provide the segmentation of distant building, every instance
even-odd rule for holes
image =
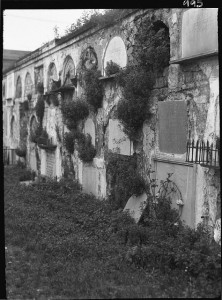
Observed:
[[[13,50],[5,49],[3,51],[3,73],[7,70],[13,67],[14,67],[14,63],[19,59],[30,53],[30,51],[17,50]]]

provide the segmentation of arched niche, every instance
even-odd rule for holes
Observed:
[[[98,61],[96,53],[93,47],[89,46],[82,52],[81,59],[81,67],[84,69],[90,70],[93,69],[97,69],[98,63]]]
[[[118,153],[124,155],[132,155],[133,151],[132,150],[132,144],[128,137],[127,137],[123,131],[123,127],[119,121],[120,120],[114,120],[110,119],[109,121],[109,125],[108,148],[114,153]]]
[[[119,36],[114,36],[109,42],[106,49],[104,57],[103,66],[104,76],[105,74],[105,69],[107,65],[107,62],[112,61],[119,65],[119,66],[123,68],[124,67],[127,65],[127,54],[125,45],[121,37]]]
[[[92,143],[95,147],[95,125],[92,119],[88,118],[85,123],[84,126],[84,130],[85,134],[89,134],[92,138]]]
[[[31,117],[30,124],[30,135],[34,134],[38,126],[38,123],[36,117],[34,115]]]
[[[25,96],[27,96],[27,94],[32,93],[32,85],[33,85],[30,73],[28,71],[25,78]]]
[[[64,62],[63,77],[63,85],[72,85],[71,79],[75,77],[75,66],[72,58],[70,57],[72,56],[67,56]]]
[[[50,91],[52,90],[53,84],[53,80],[57,80],[56,81],[58,80],[57,71],[56,67],[54,63],[50,63],[48,70],[47,79],[47,90]]]
[[[16,125],[15,118],[16,117],[12,116],[10,126],[10,131],[12,139],[15,139],[16,135]]]
[[[22,77],[18,76],[16,84],[16,98],[21,98],[22,96],[22,85],[21,78]]]

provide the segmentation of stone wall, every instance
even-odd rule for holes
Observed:
[[[176,106],[176,102],[181,101],[185,107],[181,116],[185,129],[183,133],[183,140],[194,139],[206,139],[215,144],[216,138],[219,134],[219,93],[218,56],[201,56],[200,49],[191,49],[196,45],[192,45],[188,52],[184,45],[188,34],[183,30],[187,19],[187,14],[193,14],[192,9],[147,9],[139,10],[123,19],[115,25],[102,28],[93,28],[89,30],[63,42],[53,41],[37,50],[24,59],[18,62],[13,74],[15,87],[19,76],[21,77],[22,95],[11,107],[3,107],[7,117],[7,129],[9,129],[13,112],[16,116],[16,121],[21,127],[27,126],[28,131],[27,144],[27,162],[30,167],[38,170],[42,174],[47,175],[47,152],[30,142],[30,121],[35,112],[34,108],[37,100],[37,96],[35,87],[37,70],[43,68],[41,72],[44,88],[44,93],[48,92],[49,82],[49,69],[53,66],[53,80],[61,79],[62,85],[66,79],[64,71],[68,58],[73,61],[75,75],[79,74],[85,53],[92,48],[94,61],[102,76],[101,80],[104,92],[102,106],[97,113],[91,111],[87,120],[82,123],[82,128],[85,133],[90,133],[97,151],[96,156],[91,164],[84,164],[78,157],[76,150],[73,155],[69,155],[63,145],[63,136],[68,130],[63,122],[60,106],[48,105],[45,101],[45,109],[43,124],[53,142],[57,147],[55,151],[55,165],[53,171],[53,175],[59,178],[65,175],[79,180],[86,192],[91,192],[101,198],[105,198],[107,194],[106,164],[109,153],[118,153],[131,156],[135,151],[144,159],[139,162],[139,171],[146,177],[147,170],[151,164],[161,178],[166,169],[162,162],[167,161],[169,170],[173,169],[180,174],[191,168],[193,177],[192,189],[194,198],[187,200],[187,191],[192,188],[188,185],[183,189],[184,197],[187,201],[186,205],[192,206],[193,213],[192,222],[195,226],[201,221],[203,215],[213,227],[215,222],[219,215],[220,201],[220,193],[219,170],[213,170],[200,166],[185,164],[186,151],[168,150],[164,152],[160,145],[161,135],[160,103]],[[112,58],[123,67],[131,61],[136,34],[145,18],[153,22],[160,21],[168,27],[170,42],[170,63],[156,79],[150,98],[152,115],[151,119],[144,122],[141,139],[133,143],[124,135],[115,115],[116,105],[121,97],[121,89],[117,85],[114,78],[107,78],[104,70],[106,61]],[[31,76],[33,96],[30,105],[30,110],[24,116],[19,111],[19,105],[26,100],[25,89],[25,79],[28,72]],[[209,24],[215,29],[214,17],[217,11],[206,11],[200,11],[201,17],[207,18]],[[83,90],[78,80],[77,86],[72,95],[73,101],[76,96],[81,96]],[[175,116],[173,134],[177,135],[180,124],[180,118]],[[187,53],[199,55],[196,59],[187,60]],[[12,147],[9,133],[3,142]],[[7,89],[8,76],[12,77],[11,73],[5,75],[4,80]],[[36,162],[30,163],[31,157],[36,155]],[[60,103],[64,100],[62,95],[59,99]],[[169,128],[168,138],[173,127]],[[203,51],[207,50],[203,44]],[[20,135],[18,131],[18,144]],[[204,36],[203,30],[200,34]],[[186,212],[184,217],[186,222]]]

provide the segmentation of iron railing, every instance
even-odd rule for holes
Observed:
[[[198,164],[209,167],[219,167],[220,165],[220,145],[213,146],[213,142],[211,145],[208,140],[207,142],[196,140],[196,144],[194,140],[193,141],[189,141],[187,142],[187,146],[186,161]]]
[[[15,151],[16,149],[3,148],[3,161],[4,165],[7,165],[16,164],[16,155]]]

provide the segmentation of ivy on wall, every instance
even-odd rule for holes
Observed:
[[[127,157],[119,155],[115,155],[110,157],[108,162],[107,169],[107,174],[110,179],[109,181],[111,186],[110,195],[109,199],[114,209],[124,208],[129,198],[133,195],[140,196],[145,190],[146,185],[144,180],[137,171],[137,164],[136,157]]]
[[[76,130],[79,122],[89,116],[89,109],[88,105],[85,101],[80,98],[76,98],[75,101],[69,100],[63,101],[61,106],[61,110],[64,120],[65,125],[66,125],[69,130]]]
[[[87,102],[79,98],[74,101],[64,101],[62,104],[61,109],[63,116],[65,124],[70,131],[70,132],[65,133],[64,138],[64,145],[69,154],[73,154],[76,144],[76,149],[78,152],[79,158],[84,162],[91,162],[96,154],[96,150],[91,141],[91,137],[82,133],[79,128],[78,125],[80,121],[88,117],[89,113],[89,110]]]
[[[97,110],[97,109],[101,107],[103,98],[103,89],[101,81],[100,82],[99,77],[101,77],[101,72],[97,70],[93,69],[88,69],[90,70],[86,70],[82,71],[82,83],[84,90],[84,94],[86,98],[86,101],[92,106],[96,112]]]
[[[137,33],[135,36],[135,41],[132,54],[132,61],[127,67],[119,72],[116,78],[117,83],[122,87],[122,97],[117,106],[117,114],[118,118],[124,127],[124,132],[128,135],[131,140],[136,140],[139,135],[139,132],[145,120],[151,118],[150,108],[152,104],[150,97],[156,78],[163,70],[168,65],[170,57],[170,45],[168,32],[168,28],[160,21],[153,23],[152,24],[148,18],[141,22]]]

